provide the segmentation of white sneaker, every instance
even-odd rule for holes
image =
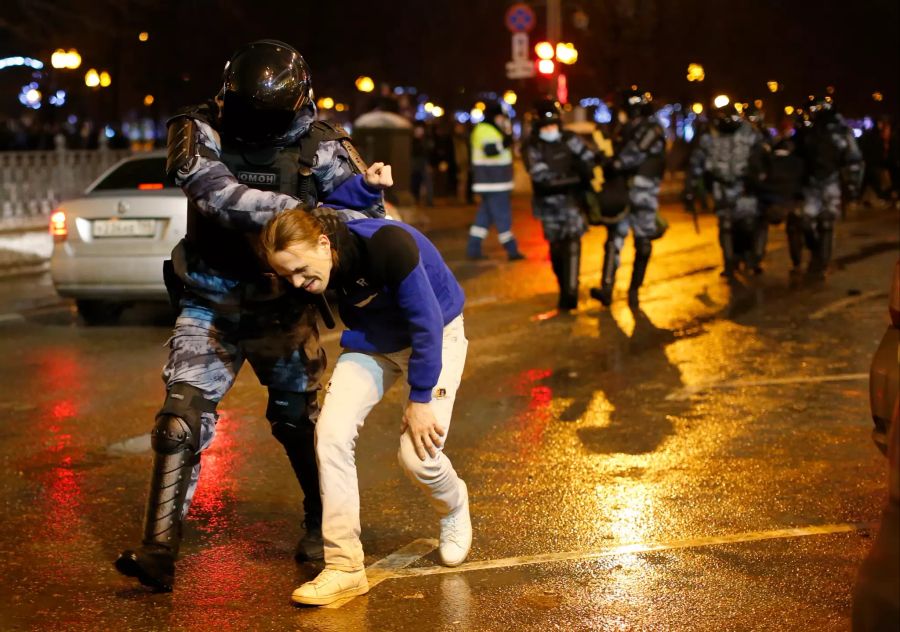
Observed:
[[[460,479],[461,501],[458,507],[440,521],[441,525],[439,551],[442,562],[445,566],[454,567],[463,563],[468,555],[472,544],[472,529],[469,508],[469,499],[466,483]]]
[[[365,594],[369,591],[369,587],[365,570],[353,571],[344,571],[326,568],[313,580],[302,585],[292,593],[292,602],[309,605],[326,605],[346,597],[351,597]]]

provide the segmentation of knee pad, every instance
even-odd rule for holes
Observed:
[[[269,398],[265,417],[270,421],[273,436],[281,443],[286,446],[308,442],[313,433],[315,421],[318,416],[318,404],[315,392],[303,392],[299,393],[269,389]]]
[[[635,241],[635,248],[636,256],[643,258],[647,258],[651,255],[652,249],[652,241],[647,238],[636,238]]]
[[[216,403],[203,397],[202,390],[185,383],[176,383],[168,389],[166,400],[157,415],[155,425],[151,435],[151,444],[155,452],[163,454],[173,454],[179,451],[188,449],[195,452],[199,450],[202,422],[201,413],[215,413]]]

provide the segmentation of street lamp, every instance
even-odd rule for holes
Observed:
[[[360,91],[366,93],[372,92],[374,90],[375,86],[374,82],[372,78],[367,76],[360,76],[356,79],[355,84],[356,88]]]
[[[563,64],[570,65],[576,63],[579,54],[572,43],[557,43],[555,53],[556,51],[556,60]]]
[[[155,99],[153,95],[152,94],[148,94],[144,97],[143,102],[143,104],[148,107],[152,105],[154,103]]]
[[[714,100],[714,106],[717,108],[722,108],[726,106],[731,102],[728,96],[723,94],[719,94],[721,95],[716,96]]]
[[[441,118],[444,114],[444,110],[442,107],[438,106],[434,106],[431,112],[431,115],[436,118]]]
[[[552,44],[547,41],[541,41],[535,45],[534,51],[540,60],[552,60],[555,54],[555,50]]]
[[[704,109],[703,104],[698,102],[696,102],[692,105],[691,109],[694,114],[698,115],[702,114],[702,113]]]
[[[81,64],[82,59],[79,53],[74,49],[69,49],[68,51],[61,49],[56,49],[51,56],[51,64],[54,69],[77,69]]]
[[[139,33],[138,38],[140,42],[147,42],[149,39],[149,33],[145,31],[143,31]]]
[[[877,91],[872,93],[872,97],[874,101],[878,102],[882,102],[884,97],[882,93]]]
[[[517,101],[517,95],[513,90],[508,90],[504,92],[502,97],[504,102],[511,106],[515,105]]]
[[[767,86],[770,92],[773,93],[777,93],[780,88],[780,84],[776,81],[768,81]]]
[[[689,82],[702,82],[705,78],[705,71],[702,65],[698,63],[690,63],[687,68],[687,72],[686,77]]]
[[[317,105],[320,109],[328,110],[334,108],[334,100],[330,97],[323,97],[318,100]]]
[[[793,114],[795,112],[795,108],[793,106],[787,105],[789,106],[785,106],[784,110],[785,114],[789,116]]]
[[[96,69],[90,68],[85,75],[85,85],[89,87],[96,87],[100,85],[100,75]]]
[[[106,71],[102,71],[99,75],[99,82],[101,87],[107,87],[111,85],[111,78],[110,74]]]
[[[552,75],[555,70],[555,64],[552,59],[540,59],[538,63],[538,68],[539,72],[543,75]]]

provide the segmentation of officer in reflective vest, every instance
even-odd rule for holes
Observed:
[[[498,239],[505,249],[510,261],[525,259],[519,250],[511,228],[511,192],[513,187],[512,142],[510,122],[499,103],[489,104],[484,113],[484,121],[476,125],[471,136],[472,160],[472,191],[480,195],[481,200],[474,222],[470,228],[466,255],[471,259],[483,259],[482,244],[492,223],[498,231]]]

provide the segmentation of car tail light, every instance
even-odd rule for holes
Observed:
[[[163,183],[159,183],[153,182],[155,183],[141,183],[137,186],[139,190],[161,190],[165,187]]]
[[[51,214],[49,227],[50,233],[53,237],[55,243],[64,242],[67,238],[68,233],[66,215],[64,211],[58,209]]]
[[[900,328],[900,258],[895,265],[891,287],[889,301],[889,313],[894,327]]]

